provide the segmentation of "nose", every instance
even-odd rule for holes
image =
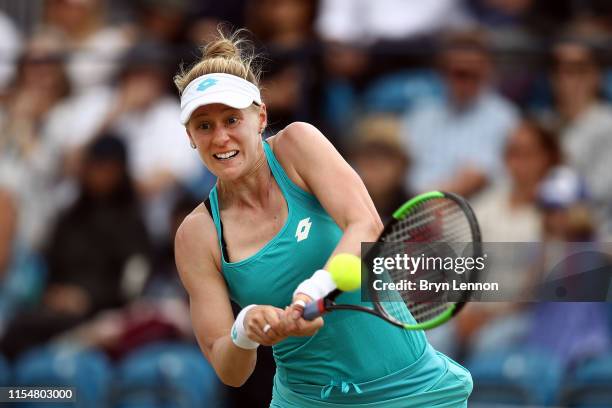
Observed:
[[[222,127],[218,127],[214,130],[213,139],[213,144],[217,145],[218,146],[224,146],[230,139],[229,135],[227,131],[227,130]]]

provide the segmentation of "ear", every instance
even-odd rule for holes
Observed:
[[[259,110],[259,123],[260,127],[259,129],[263,131],[267,125],[267,111],[266,104],[262,103]]]

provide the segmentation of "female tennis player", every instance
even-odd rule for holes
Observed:
[[[303,305],[313,299],[321,297],[335,287],[324,269],[331,255],[338,253],[360,254],[361,241],[375,241],[383,226],[362,181],[315,126],[296,122],[264,141],[262,137],[268,115],[258,87],[258,73],[252,68],[253,57],[245,54],[244,42],[235,34],[229,38],[222,35],[204,48],[202,60],[174,78],[181,95],[181,119],[193,148],[197,149],[202,161],[218,180],[207,201],[196,208],[183,222],[176,235],[176,261],[182,281],[190,297],[191,318],[200,347],[222,381],[229,386],[241,386],[250,376],[256,363],[256,348],[260,345],[272,346],[277,367],[271,407],[288,408],[364,406],[371,407],[465,407],[472,388],[471,376],[465,369],[447,357],[433,350],[422,331],[406,331],[364,313],[347,312],[333,313],[310,322],[300,318]],[[361,303],[359,292],[341,294],[338,303]],[[234,321],[229,299],[236,301],[243,308]]]

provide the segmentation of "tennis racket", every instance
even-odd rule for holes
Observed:
[[[363,258],[367,265],[372,265],[375,258],[394,257],[398,254],[403,255],[445,259],[449,261],[459,258],[471,257],[475,259],[482,256],[480,229],[473,211],[465,199],[453,193],[434,191],[419,195],[408,201],[393,213],[393,218],[385,227],[378,239],[379,244],[373,245]],[[367,273],[367,291],[374,308],[348,304],[336,304],[335,300],[343,291],[336,289],[323,298],[310,303],[304,308],[303,317],[309,321],[330,311],[343,310],[352,310],[364,312],[377,316],[396,326],[409,330],[427,330],[441,325],[459,313],[470,296],[473,285],[467,285],[465,290],[453,290],[451,296],[448,291],[374,290],[373,279],[379,279],[388,283],[396,283],[423,279],[428,282],[443,283],[454,279],[463,282],[475,282],[477,278],[476,266],[472,265],[460,274],[441,267],[428,268],[414,272],[400,268],[390,268],[379,274]],[[453,243],[465,245],[465,249],[459,253],[454,248]]]

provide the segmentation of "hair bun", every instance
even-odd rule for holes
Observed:
[[[238,44],[227,38],[219,38],[206,45],[203,50],[203,59],[216,58],[223,58],[227,59],[236,58],[240,58],[240,49],[238,48]]]
[[[181,94],[189,83],[200,76],[211,73],[224,73],[237,76],[246,80],[258,87],[261,70],[255,64],[256,56],[252,44],[245,36],[249,31],[241,29],[229,34],[225,35],[221,27],[219,27],[217,37],[201,48],[202,58],[186,71],[182,66],[179,73],[174,78],[174,82]]]

